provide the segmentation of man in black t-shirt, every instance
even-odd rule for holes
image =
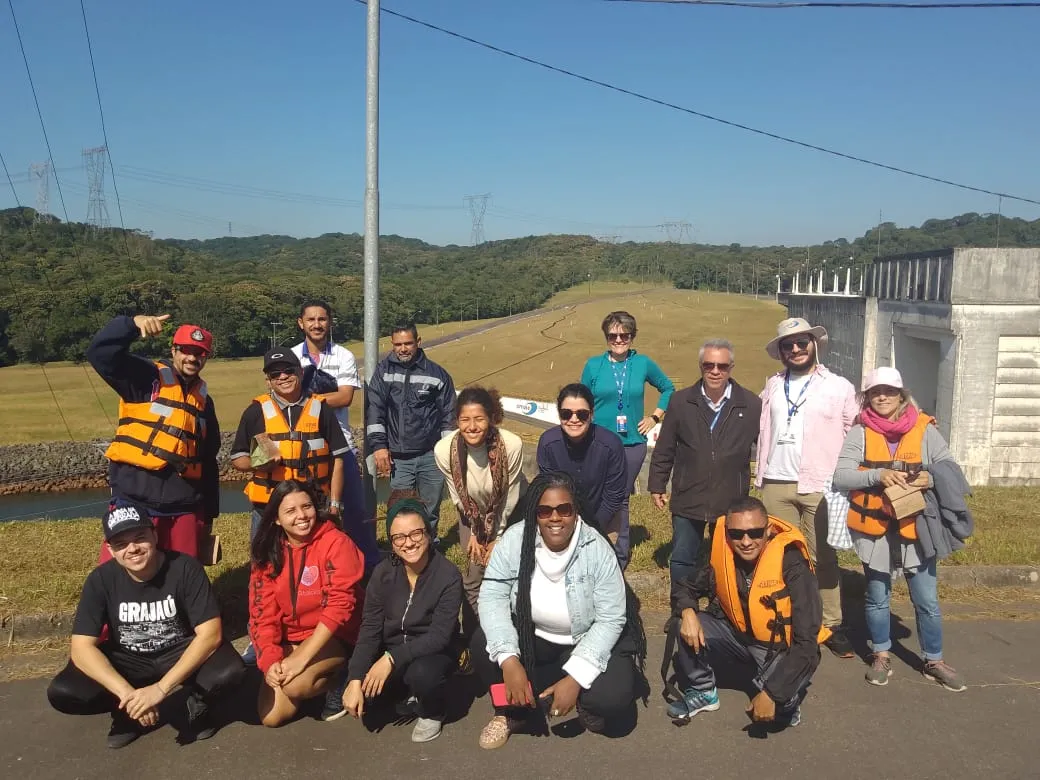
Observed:
[[[50,685],[47,692],[52,707],[67,714],[112,713],[112,726],[107,739],[109,748],[122,748],[159,723],[159,705],[181,684],[190,689],[187,701],[189,740],[209,739],[217,731],[209,717],[208,707],[215,695],[240,683],[246,668],[231,645],[223,640],[220,609],[201,563],[182,553],[160,551],[147,508],[131,504],[108,510],[103,521],[104,537],[113,559],[94,569],[85,581],[73,625],[69,663]]]

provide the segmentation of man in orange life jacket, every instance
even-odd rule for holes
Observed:
[[[231,450],[232,465],[238,470],[253,473],[244,491],[253,505],[250,539],[254,537],[271,492],[278,483],[287,479],[316,482],[326,497],[331,495],[328,510],[339,517],[344,477],[342,455],[350,450],[332,409],[303,390],[300,358],[288,347],[277,347],[265,353],[263,365],[269,392],[255,398],[243,413]],[[253,466],[250,455],[255,436],[266,433],[278,447],[281,455],[260,466]]]
[[[754,497],[735,500],[725,517],[719,517],[713,530],[709,566],[702,567],[693,580],[681,581],[676,606],[681,640],[675,660],[682,695],[668,705],[668,715],[676,721],[688,720],[701,711],[715,711],[720,707],[712,664],[735,663],[754,671],[751,683],[758,691],[747,710],[752,721],[784,727],[800,723],[800,703],[821,658],[818,644],[830,634],[822,625],[822,604],[804,536],[790,524],[767,515],[764,505]],[[709,598],[709,610],[699,613],[699,598]]]
[[[170,315],[117,316],[95,336],[85,355],[95,370],[120,396],[119,421],[115,437],[105,453],[110,462],[109,475],[113,508],[135,503],[146,506],[156,527],[160,548],[197,556],[199,544],[219,512],[219,470],[216,462],[221,438],[213,404],[200,375],[213,349],[212,334],[196,325],[181,325],[174,333],[170,358],[157,361],[132,354],[129,349],[135,340],[160,336]],[[102,547],[101,562],[111,558],[107,546]]]

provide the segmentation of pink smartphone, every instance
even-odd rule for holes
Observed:
[[[518,706],[516,705],[511,705],[508,699],[505,683],[498,683],[490,686],[489,692],[493,706],[499,707]],[[530,682],[528,685],[528,695],[533,706],[536,702]]]

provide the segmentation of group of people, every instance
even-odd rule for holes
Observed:
[[[47,690],[51,703],[63,713],[112,712],[109,747],[122,747],[159,722],[159,705],[180,686],[187,690],[188,736],[204,740],[217,730],[212,710],[255,663],[261,678],[255,711],[265,727],[292,720],[307,700],[324,696],[321,719],[359,718],[382,703],[415,720],[411,740],[424,743],[441,735],[452,678],[477,672],[495,711],[479,737],[486,750],[575,710],[582,727],[597,733],[623,733],[642,690],[646,643],[636,600],[623,575],[630,556],[629,501],[647,453],[647,436],[660,423],[646,485],[654,504],[672,515],[670,633],[664,664],[669,716],[678,721],[719,708],[713,666],[736,663],[751,670],[753,721],[796,726],[805,692],[820,661],[820,643],[842,658],[854,655],[843,625],[835,547],[855,548],[867,577],[866,622],[873,652],[866,680],[883,686],[891,673],[888,608],[892,577],[900,569],[910,584],[927,677],[954,691],[965,684],[943,659],[935,564],[972,532],[966,483],[931,417],[918,410],[895,368],[871,372],[860,393],[820,363],[828,334],[800,319],[783,320],[765,350],[784,365],[758,396],[734,382],[735,350],[727,340],[711,339],[699,349],[700,381],[679,391],[652,359],[635,351],[636,321],[627,311],[610,312],[601,325],[607,345],[557,397],[560,425],[544,432],[537,446],[538,475],[527,482],[521,437],[503,428],[504,412],[496,390],[472,385],[456,393],[450,374],[426,355],[413,323],[392,330],[392,350],[376,367],[364,397],[365,449],[373,475],[391,479],[385,526],[388,556],[376,544],[374,496],[366,495],[346,413],[360,384],[353,355],[331,341],[332,310],[324,302],[307,302],[299,312],[303,343],[269,351],[262,362],[268,388],[244,410],[230,453],[233,467],[250,475],[245,490],[251,503],[248,649],[240,657],[223,636],[219,609],[200,560],[219,509],[219,427],[201,372],[213,350],[212,335],[194,324],[175,329],[170,358],[153,362],[130,352],[133,341],[162,333],[167,316],[117,317],[94,338],[87,359],[120,396],[119,426],[108,452],[112,500],[104,519],[101,563],[87,578],[74,624],[69,664]],[[466,560],[461,571],[444,556],[437,526],[444,485],[459,514],[458,538]],[[923,493],[925,510],[901,517],[886,489]],[[645,415],[647,384],[660,391],[656,409]],[[749,496],[753,459],[761,500]]]

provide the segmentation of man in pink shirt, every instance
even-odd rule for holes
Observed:
[[[828,337],[825,329],[800,318],[789,318],[779,323],[776,338],[767,344],[766,351],[773,358],[781,361],[786,368],[769,378],[761,396],[763,402],[759,430],[756,484],[769,514],[795,525],[806,537],[818,580],[823,609],[823,624],[833,632],[826,645],[836,656],[853,658],[853,649],[843,629],[838,566],[835,552],[826,542],[827,506],[822,497],[835,468],[844,439],[859,410],[853,385],[847,380],[831,372],[819,362],[819,353],[827,348]]]

